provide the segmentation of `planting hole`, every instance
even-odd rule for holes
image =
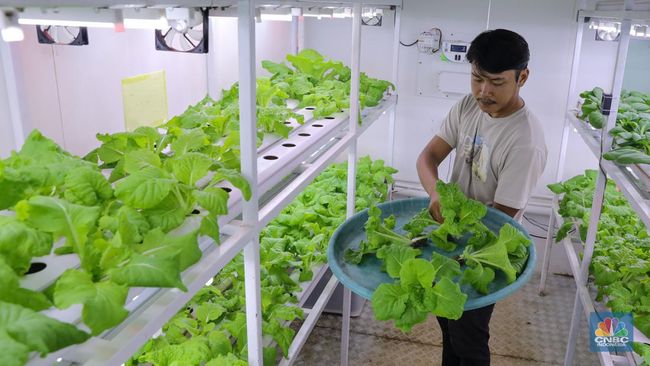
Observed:
[[[290,125],[292,123],[289,121],[284,121],[285,126],[286,125]]]
[[[300,133],[297,135],[305,137],[312,136],[308,133]]]
[[[24,274],[30,274],[37,273],[45,269],[47,265],[47,264],[40,262],[32,262],[28,271]]]
[[[191,213],[192,214],[197,215],[195,214],[200,214],[200,211],[198,209],[194,209]]]
[[[271,155],[267,155],[263,157],[266,160],[277,160],[278,158],[277,156]]]
[[[297,146],[296,145],[292,143],[286,143],[282,144],[282,146],[290,148],[293,147]]]
[[[233,190],[232,189],[227,187],[221,187],[223,190],[229,193]]]
[[[304,109],[309,110],[313,110],[316,108],[312,107],[307,107]]]
[[[323,127],[323,125],[319,124],[313,124],[313,127]]]
[[[328,116],[324,118],[330,120],[336,119],[334,117]]]

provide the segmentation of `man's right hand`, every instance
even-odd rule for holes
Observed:
[[[432,197],[428,208],[429,212],[434,220],[441,224],[445,221],[441,214],[440,203],[438,199],[438,197]]]

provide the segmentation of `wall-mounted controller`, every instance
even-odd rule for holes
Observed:
[[[444,41],[442,49],[441,60],[450,62],[463,63],[467,63],[466,55],[470,45],[470,43],[459,41]]]

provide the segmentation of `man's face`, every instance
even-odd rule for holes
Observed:
[[[520,87],[523,86],[528,76],[528,68],[519,72],[519,78],[517,78],[517,71],[513,70],[509,70],[499,73],[489,73],[476,67],[476,65],[472,64],[471,88],[473,95],[476,99],[481,110],[496,118],[505,117],[513,113],[521,107],[520,103],[519,92]]]

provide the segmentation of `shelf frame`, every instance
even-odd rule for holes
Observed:
[[[585,283],[582,285],[577,285],[577,289],[576,293],[583,305],[583,311],[586,319],[589,319],[590,313],[595,312],[596,307],[595,302],[592,298],[589,292],[588,279],[583,280],[581,271],[582,265],[578,252],[575,247],[570,235],[562,239],[561,243],[564,249],[568,259],[573,277],[576,279],[576,283]],[[606,366],[613,366],[617,364],[622,364],[629,363],[631,366],[636,364],[629,361],[634,359],[634,352],[626,352],[624,356],[608,353],[610,352],[598,352],[597,354],[601,365]],[[559,208],[557,204],[552,207],[552,214],[558,223],[563,223],[564,219],[558,214]],[[649,339],[634,326],[633,331],[635,339],[649,341]],[[578,227],[574,224],[574,229],[578,232]],[[585,245],[581,241],[580,245]]]
[[[238,19],[239,55],[244,67],[240,67],[240,142],[242,158],[242,175],[251,183],[252,199],[244,203],[239,193],[239,202],[234,202],[238,192],[232,190],[229,217],[219,217],[225,240],[218,248],[210,238],[200,237],[199,245],[203,253],[202,260],[182,273],[182,279],[189,289],[185,294],[176,289],[133,288],[129,293],[129,302],[124,306],[131,312],[126,321],[83,344],[75,345],[51,354],[46,358],[31,358],[30,364],[50,364],[60,359],[89,365],[100,364],[119,365],[127,360],[175,314],[206,283],[240,252],[244,252],[247,312],[247,321],[249,365],[262,365],[260,288],[259,231],[336,157],[348,149],[348,217],[354,213],[357,151],[356,146],[358,137],[378,118],[389,112],[389,143],[391,147],[389,162],[393,162],[397,94],[389,95],[381,106],[364,110],[363,125],[358,125],[359,107],[360,39],[361,27],[360,20],[362,0],[304,1],[260,1],[256,0],[210,1],[191,0],[176,4],[185,7],[232,7]],[[281,7],[299,7],[310,8],[336,5],[353,8],[352,67],[352,84],[350,111],[346,128],[332,131],[325,149],[316,149],[320,156],[311,164],[304,164],[298,160],[283,166],[283,170],[267,176],[258,170],[260,156],[256,147],[255,86],[255,17],[257,8],[264,3]],[[292,364],[332,294],[338,281],[332,278],[306,319],[305,326],[299,331],[291,347],[289,358],[282,361]],[[396,86],[400,14],[402,1],[390,0],[374,0],[370,2],[362,2],[364,6],[394,8],[396,13],[393,60],[393,82]],[[259,198],[266,192],[280,184],[281,175],[300,169],[300,175],[267,204],[260,207]],[[119,9],[125,1],[97,0],[84,1],[74,0],[63,0],[55,6],[104,7]],[[348,289],[345,299],[342,351],[342,364],[347,364],[350,294]],[[40,0],[13,1],[7,0],[5,7],[54,7],[50,1]],[[55,317],[80,323],[80,307],[73,307],[67,311],[57,313]],[[169,2],[135,0],[127,4],[146,7],[169,6]],[[320,275],[307,285],[303,295],[308,296]],[[52,284],[37,280],[31,287],[43,288]],[[269,151],[282,140],[265,145],[262,150]],[[12,53],[2,51],[3,57]],[[241,213],[242,220],[235,219]],[[318,273],[322,275],[326,265]]]
[[[642,12],[634,11],[634,0],[624,0],[624,11],[598,11],[578,10],[577,15],[577,30],[567,102],[567,112],[564,123],[558,167],[555,180],[561,181],[563,177],[569,134],[571,127],[579,134],[599,161],[599,170],[592,202],[590,220],[583,252],[583,258],[580,262],[571,244],[564,243],[576,284],[576,293],[564,362],[565,366],[573,365],[580,318],[583,312],[588,320],[590,312],[595,308],[588,292],[587,283],[591,261],[593,256],[598,224],[600,218],[608,175],[620,186],[625,196],[646,225],[650,228],[650,206],[648,201],[638,192],[621,167],[603,159],[602,155],[611,149],[612,138],[608,132],[615,126],[629,44],[632,21],[650,19],[650,12]],[[614,19],[621,22],[621,37],[618,44],[617,55],[613,79],[611,111],[607,119],[606,126],[598,133],[576,118],[575,111],[571,111],[576,93],[576,81],[580,60],[585,19],[589,17]],[[560,197],[554,194],[553,203],[553,211],[550,216],[539,290],[540,295],[544,295],[550,260],[555,224],[562,221],[558,216],[556,210]],[[632,351],[624,357],[610,356],[599,353],[600,365],[612,365],[616,362],[635,365]]]

